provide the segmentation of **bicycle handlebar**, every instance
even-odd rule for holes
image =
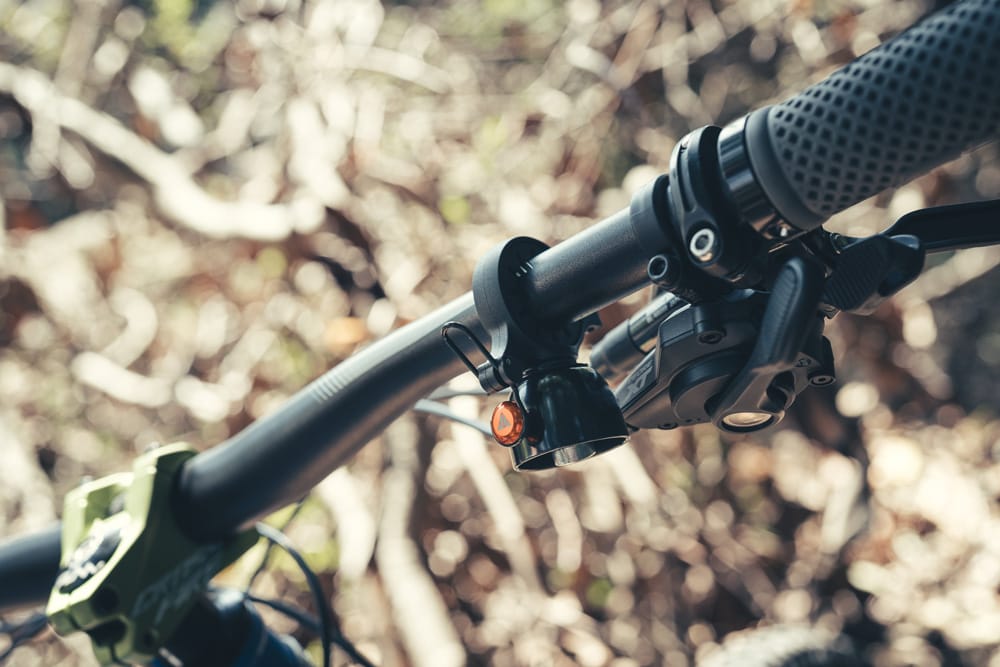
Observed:
[[[58,573],[60,557],[61,524],[56,523],[43,531],[36,533],[17,537],[0,543],[0,575],[4,584],[0,588],[0,611],[44,604]]]
[[[303,496],[421,398],[466,369],[441,338],[442,325],[454,320],[481,333],[471,294],[467,295],[390,335],[348,359],[300,391],[282,407],[280,417],[263,419],[187,464],[179,479],[176,508],[183,527],[193,537],[206,540],[229,535],[234,529],[246,527],[267,514]],[[533,274],[552,278],[535,282],[526,307],[536,314],[573,316],[591,312],[640,288],[646,281],[647,249],[635,235],[627,211],[612,217],[533,259]],[[574,286],[597,283],[592,291],[573,290]],[[592,281],[595,274],[605,276],[607,280]]]
[[[777,211],[802,230],[815,227],[828,215],[948,159],[992,134],[1000,114],[1000,84],[991,68],[1000,60],[1000,3],[987,0],[967,0],[926,21],[784,103],[749,115],[744,134],[754,178]],[[190,536],[208,540],[224,536],[301,497],[422,397],[465,369],[440,338],[441,326],[455,320],[478,332],[481,328],[470,293],[357,353],[300,391],[275,415],[264,418],[217,447],[195,457],[183,468],[174,497],[175,512]],[[642,238],[632,226],[626,210],[532,259],[526,306],[543,319],[577,318],[622,297],[647,283],[646,263],[665,239]],[[58,567],[58,534],[52,529],[42,535],[19,538],[0,545],[0,609],[45,602]],[[971,54],[971,39],[984,40],[978,56]],[[958,95],[976,103],[964,107],[951,99]],[[931,106],[918,104],[925,97],[935,101]]]
[[[446,322],[457,321],[483,336],[470,292],[436,311],[396,331],[341,363],[290,398],[277,414],[264,417],[230,439],[188,461],[179,477],[173,503],[180,523],[191,536],[205,541],[221,538],[298,499],[358,451],[421,398],[466,369],[443,341],[440,332]],[[626,210],[596,225],[536,257],[532,262],[540,279],[531,284],[530,309],[540,314],[591,312],[645,285],[648,239],[637,238]],[[58,570],[58,533],[52,530],[45,541],[19,537],[0,545],[0,580],[12,579],[21,582],[15,591],[0,586],[0,609],[44,603]],[[44,554],[45,568],[39,568],[23,558],[4,559],[9,551]],[[578,291],[572,287],[593,282],[594,274],[608,277],[596,290]]]
[[[785,102],[753,112],[746,121],[746,146],[757,181],[782,217],[800,229],[813,229],[835,213],[883,190],[901,184],[996,135],[1000,112],[1000,4],[994,0],[965,0],[929,17]]]

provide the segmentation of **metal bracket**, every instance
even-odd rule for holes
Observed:
[[[480,321],[490,336],[490,368],[478,367],[476,374],[485,391],[492,393],[516,385],[531,371],[551,367],[568,367],[574,365],[579,347],[585,332],[601,324],[596,314],[568,324],[548,322],[525,309],[522,280],[530,269],[531,260],[549,247],[545,244],[529,237],[516,237],[496,247],[477,264],[473,279],[473,294]]]
[[[761,275],[757,264],[763,239],[754,229],[740,220],[738,213],[726,207],[727,199],[719,184],[720,171],[718,145],[721,129],[714,126],[705,126],[684,137],[675,148],[670,163],[669,203],[676,235],[687,250],[687,259],[706,274],[737,286],[752,287],[759,282]]]

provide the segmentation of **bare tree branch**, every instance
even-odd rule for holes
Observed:
[[[0,91],[11,94],[34,117],[48,120],[78,135],[94,148],[124,164],[151,187],[158,210],[173,222],[210,237],[220,238],[239,237],[265,241],[281,240],[294,232],[314,231],[323,220],[322,206],[309,196],[287,204],[260,204],[244,201],[224,201],[208,193],[196,183],[180,163],[106,114],[95,110],[80,101],[61,94],[43,74],[31,69],[0,63]]]

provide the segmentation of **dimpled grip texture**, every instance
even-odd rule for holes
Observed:
[[[755,119],[748,122],[747,149],[760,184],[783,217],[801,228],[813,228],[831,215],[889,187],[898,185],[974,146],[996,137],[1000,119],[1000,0],[965,0],[933,15],[784,103],[754,113],[766,115],[766,127],[755,133],[749,131]]]

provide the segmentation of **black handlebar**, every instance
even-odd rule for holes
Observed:
[[[440,339],[441,326],[451,320],[479,329],[471,296],[467,295],[395,332],[339,364],[294,395],[277,414],[262,418],[241,432],[191,460],[182,471],[175,494],[175,510],[184,530],[197,539],[208,540],[224,537],[304,495],[421,398],[465,369],[462,364]]]
[[[443,325],[454,320],[483,335],[470,293],[442,308],[397,331],[341,363],[292,397],[275,417],[263,418],[224,443],[196,457],[182,470],[176,495],[176,512],[184,529],[196,539],[221,538],[300,498],[423,397],[466,369],[440,336]],[[589,313],[645,285],[649,249],[635,233],[627,210],[598,224],[532,259],[531,288],[524,307],[543,318],[570,317]]]
[[[757,181],[782,217],[800,229],[813,229],[835,213],[888,188],[900,184],[995,136],[1000,120],[1000,3],[995,0],[965,0],[933,15],[783,103],[751,113],[746,126],[747,148]]]
[[[994,134],[1000,114],[1000,80],[993,69],[1000,60],[1000,1],[968,0],[932,17],[785,103],[750,114],[745,127],[745,144],[755,180],[777,212],[800,229],[816,227],[828,215],[944,161]],[[180,474],[174,497],[176,516],[192,537],[208,540],[222,537],[301,497],[425,395],[465,369],[440,337],[443,324],[453,320],[482,333],[470,293],[392,334],[334,368],[294,396],[278,414],[263,419],[221,445],[193,458]],[[632,224],[636,211],[624,211],[530,260],[525,307],[543,320],[568,321],[596,310],[647,284],[646,266],[650,257],[663,250],[671,230],[658,234]],[[54,530],[0,544],[0,609],[45,602],[58,566],[58,532]]]
[[[17,537],[0,543],[0,575],[3,583],[0,587],[0,610],[14,609],[44,604],[58,573],[60,556],[61,524],[56,523],[41,532]]]
[[[484,337],[470,293],[391,334],[343,362],[294,395],[277,414],[262,418],[240,433],[190,460],[180,473],[173,503],[178,521],[191,536],[205,541],[225,537],[299,498],[352,456],[421,398],[465,370],[465,366],[441,338],[441,329],[447,322],[458,322]],[[642,287],[646,283],[645,266],[651,249],[648,238],[636,234],[628,211],[621,212],[532,259],[534,278],[526,307],[549,318],[558,313],[586,313]],[[0,545],[0,582],[12,577],[22,583],[15,591],[0,586],[0,608],[44,603],[58,570],[58,532],[54,530],[43,540],[21,537]],[[44,555],[44,570],[30,565],[25,559],[3,559],[10,550]],[[575,289],[584,284],[593,286],[586,291]]]

